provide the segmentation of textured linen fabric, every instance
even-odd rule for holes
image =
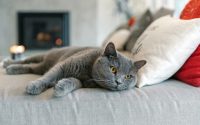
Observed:
[[[37,96],[25,95],[25,88],[28,82],[39,77],[39,76],[30,74],[24,75],[6,75],[4,70],[0,68],[0,125],[200,125],[200,88],[193,87],[175,80],[169,80],[157,85],[144,87],[140,89],[136,88],[128,91],[114,92],[101,89],[82,89],[75,91],[68,95],[62,98],[52,98],[53,90],[52,88]]]

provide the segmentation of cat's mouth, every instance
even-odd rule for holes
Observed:
[[[107,89],[109,89],[115,91],[119,91],[128,89],[128,87],[122,83],[121,83],[117,81],[113,82],[116,84],[112,87]]]
[[[129,88],[121,86],[117,86],[112,88],[107,88],[113,91],[118,91],[127,90]]]
[[[108,89],[109,90],[115,91],[119,91],[128,89],[127,85],[123,85],[125,84],[116,80],[107,80],[93,79],[95,82],[100,83],[98,84],[104,88]]]

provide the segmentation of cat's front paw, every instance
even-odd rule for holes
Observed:
[[[72,91],[71,87],[72,89],[71,85],[73,84],[71,80],[65,79],[59,81],[58,82],[55,86],[54,89],[54,96],[57,97],[61,97],[71,92]]]
[[[3,68],[6,68],[13,63],[13,60],[7,59],[3,61]]]
[[[45,88],[45,87],[42,82],[41,84],[41,81],[36,81],[38,80],[34,81],[33,81],[29,83],[31,84],[27,85],[26,90],[27,93],[33,95],[37,95],[43,92]]]
[[[9,65],[6,69],[6,73],[10,75],[19,74],[19,71],[20,73],[22,68],[21,65],[13,64],[14,65]]]
[[[30,72],[29,71],[29,69],[25,67],[24,67],[20,64],[13,64],[9,65],[6,69],[6,73],[10,75],[22,74]]]

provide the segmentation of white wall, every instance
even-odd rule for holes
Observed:
[[[97,41],[96,18],[97,9],[96,4],[96,0],[87,0],[87,2],[84,0],[0,0],[0,55],[10,54],[8,52],[8,48],[13,44],[17,43],[17,12],[19,11],[23,12],[24,11],[41,11],[45,12],[50,11],[69,11],[70,13],[70,43],[71,45],[80,46],[88,45],[93,46],[97,45],[96,42]]]
[[[70,44],[77,46],[100,46],[102,42],[109,33],[114,30],[117,26],[123,22],[125,22],[125,18],[120,14],[116,12],[115,0],[0,0],[0,56],[9,54],[8,50],[11,45],[17,43],[17,11],[44,11],[42,12],[50,11],[69,11],[71,15],[70,24]],[[153,13],[161,7],[176,8],[174,7],[182,8],[188,0],[129,0],[129,5],[132,9],[133,13],[136,14],[136,18],[139,18],[141,14],[145,12],[148,7],[149,7]]]
[[[123,23],[127,22],[126,21],[122,14],[117,13],[116,11],[115,0],[98,0],[97,5],[98,9],[97,20],[97,44],[100,45],[107,35],[116,28],[119,24]],[[174,9],[175,11],[176,16],[178,15],[185,5],[189,0],[129,0],[128,5],[132,12],[136,18],[136,20],[140,18],[143,13],[148,9],[150,9],[151,12],[154,13],[158,10],[163,7],[171,9]]]

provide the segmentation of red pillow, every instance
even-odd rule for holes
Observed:
[[[190,0],[188,4],[186,5],[181,14],[180,18],[183,19],[187,19],[185,20],[189,19],[198,18],[200,17],[200,0]]]
[[[192,85],[196,87],[199,87],[200,85],[200,44],[197,49],[195,51],[189,58],[181,68],[175,75],[176,78],[182,81],[183,81],[188,84]],[[200,18],[200,0],[190,0],[190,1],[185,7],[181,14],[180,18],[183,19],[187,19]]]

